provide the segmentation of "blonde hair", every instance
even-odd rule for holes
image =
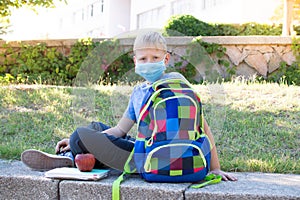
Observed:
[[[137,36],[134,43],[133,50],[135,51],[141,49],[145,49],[150,48],[159,49],[165,51],[167,51],[167,47],[165,38],[158,32],[150,31],[145,33],[144,33]]]

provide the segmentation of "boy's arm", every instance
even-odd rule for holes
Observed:
[[[212,146],[211,153],[211,159],[210,172],[217,175],[221,175],[223,180],[228,181],[226,180],[237,181],[237,178],[231,175],[230,175],[223,171],[221,169],[218,156],[216,147],[215,143],[214,138],[208,125],[205,119],[204,120],[204,130],[206,134],[210,140]]]
[[[205,119],[204,120],[204,130],[210,141],[212,146],[211,153],[211,162],[210,169],[211,171],[216,170],[220,170],[220,165],[219,161],[216,147],[215,143],[214,138],[208,125]]]
[[[111,134],[109,135],[114,135],[116,137],[121,137],[127,134],[132,127],[133,127],[134,123],[134,121],[124,117],[122,117],[116,126],[111,128],[104,131],[102,132],[104,133]]]

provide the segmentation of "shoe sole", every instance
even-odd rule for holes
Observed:
[[[40,171],[47,171],[55,168],[64,167],[74,167],[73,161],[72,159],[68,157],[62,156],[53,155],[36,150],[27,150],[22,153],[21,158],[22,162],[27,166],[33,170]]]

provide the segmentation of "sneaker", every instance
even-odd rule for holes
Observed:
[[[35,150],[27,150],[22,153],[21,158],[22,162],[27,166],[33,170],[40,171],[47,171],[55,168],[64,167],[74,167],[74,165],[73,161],[70,157],[55,155],[49,154],[41,151]]]

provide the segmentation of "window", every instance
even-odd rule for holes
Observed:
[[[73,13],[73,19],[72,20],[74,24],[78,23],[83,20],[84,16],[83,9],[82,10],[78,10]]]
[[[83,8],[82,6],[80,9],[74,11],[73,13],[72,20],[73,24],[76,24],[81,23],[94,18],[98,18],[103,14],[104,8],[104,0],[95,0],[94,2],[89,4],[85,4]]]
[[[82,7],[81,14],[81,20],[84,21],[85,15],[84,7],[83,9]]]
[[[229,3],[227,0],[227,2],[224,0],[202,0],[202,8],[203,10],[212,8],[220,5],[225,3]]]
[[[59,21],[59,29],[60,31],[63,27],[64,22],[63,18],[60,18]]]
[[[93,17],[94,15],[94,5],[92,4],[88,6],[88,12],[90,17]]]
[[[102,14],[103,14],[104,10],[104,0],[98,0],[91,4],[93,13],[93,15],[90,15],[93,17],[98,16]]]
[[[194,0],[177,0],[173,2],[172,3],[172,15],[178,14],[182,14],[189,13],[191,12],[194,6],[193,7]]]
[[[104,11],[104,0],[101,0],[101,13],[105,12]]]
[[[163,26],[164,18],[164,13],[165,7],[163,6],[145,12],[137,15],[137,28],[150,28],[159,27]]]

